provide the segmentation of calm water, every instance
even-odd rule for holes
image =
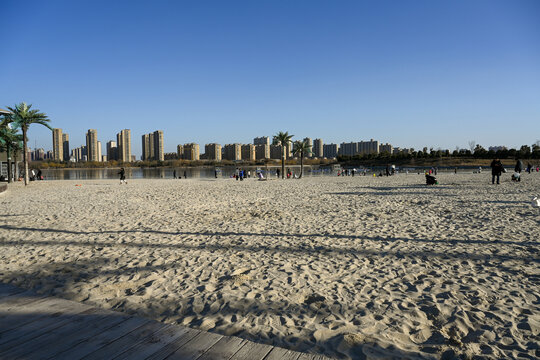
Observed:
[[[126,168],[126,177],[129,179],[148,179],[173,178],[176,170],[176,177],[187,178],[207,179],[215,178],[215,172],[217,169],[218,178],[228,178],[235,174],[237,167],[231,166],[212,168],[214,167],[179,168]],[[108,168],[99,168],[97,169],[46,169],[42,170],[42,174],[46,180],[74,180],[97,179],[118,179],[119,168],[112,169]],[[337,176],[337,170],[332,170],[328,168],[319,168],[319,166],[304,166],[304,176]],[[265,167],[248,166],[242,168],[251,172],[251,176],[255,177],[257,171],[265,171]],[[400,169],[402,173],[408,170],[411,174],[418,173],[423,174],[424,168],[404,167],[406,168]],[[385,172],[385,167],[375,167],[366,170],[369,174],[376,173]],[[461,167],[458,172],[469,172],[477,170],[477,167]],[[270,175],[275,177],[278,166],[270,166],[268,168]],[[289,168],[296,174],[300,174],[300,166],[287,166],[286,169]],[[454,172],[454,167],[446,167],[444,168],[439,168],[439,172]],[[488,167],[483,170],[488,171]]]
[[[218,178],[228,178],[235,174],[237,167],[231,167],[209,168],[206,167],[190,168],[126,168],[126,175],[127,179],[149,179],[170,178],[174,178],[174,171],[176,171],[176,176],[183,178],[187,175],[187,178],[215,178],[215,173],[217,169]],[[97,168],[99,169],[46,169],[42,170],[42,174],[46,180],[74,180],[97,179],[119,179],[119,169]],[[331,174],[331,171],[316,168],[304,167],[304,176],[311,176]],[[250,170],[252,178],[256,176],[256,171],[265,171],[265,167],[241,167],[247,171]],[[300,170],[300,166],[288,166],[294,173],[299,174]],[[268,167],[270,174],[274,176],[278,167]]]

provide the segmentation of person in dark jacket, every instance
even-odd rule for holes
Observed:
[[[491,162],[492,174],[492,184],[496,183],[495,182],[495,176],[497,179],[497,184],[500,184],[500,177],[503,171],[503,166],[500,160],[499,159],[495,159]]]
[[[521,160],[519,159],[517,159],[514,171],[520,174],[523,169],[523,164]]]
[[[124,183],[127,184],[127,182],[125,176],[125,171],[123,167],[119,170],[121,171],[118,173],[120,176],[120,184]]]

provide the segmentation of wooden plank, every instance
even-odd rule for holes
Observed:
[[[153,354],[165,347],[165,346],[179,338],[187,332],[186,328],[169,325],[163,325],[163,328],[125,352],[116,357],[115,360],[130,359],[146,359]]]
[[[59,315],[54,314],[49,316],[40,316],[38,320],[30,321],[15,328],[7,332],[0,334],[0,352],[5,351],[18,345],[31,340],[32,339],[43,335],[62,326],[74,321],[75,317],[81,315],[77,314]]]
[[[150,336],[163,327],[163,324],[148,320],[148,322],[142,326],[132,331],[112,342],[83,357],[83,359],[87,360],[94,359],[92,360],[110,359],[114,358],[145,339]]]
[[[264,359],[265,360],[297,360],[301,354],[301,353],[286,349],[277,347],[273,347],[273,348]]]
[[[93,337],[87,339],[77,345],[77,346],[55,355],[55,360],[59,360],[64,359],[69,360],[83,357],[115,341],[125,335],[150,322],[146,319],[138,317],[129,317],[127,320]]]
[[[86,326],[78,330],[74,333],[68,334],[64,333],[66,337],[57,337],[56,339],[52,339],[51,343],[32,353],[32,357],[35,355],[42,359],[56,359],[58,354],[71,349],[77,348],[80,343],[101,333],[106,332],[117,325],[127,321],[128,317],[124,315],[120,316],[117,314],[108,314],[90,323]],[[61,341],[55,340],[57,339],[61,339]]]
[[[119,316],[114,317],[100,313],[100,309],[94,308],[92,313],[88,313],[83,316],[77,316],[73,320],[62,326],[51,331],[10,349],[0,355],[10,358],[23,357],[31,354],[43,359],[44,356],[38,355],[45,351],[49,351],[57,349],[65,350],[64,344],[72,344],[72,342],[79,339],[78,334],[93,335],[94,332],[102,331],[104,326],[107,327],[110,323],[107,319],[108,316],[113,324],[116,324],[115,319],[122,320],[123,318]],[[89,331],[84,331],[87,329],[92,329]]]
[[[170,343],[157,352],[148,357],[147,360],[162,360],[166,358],[173,353],[178,349],[183,346],[189,341],[200,333],[201,331],[189,328],[185,328],[186,331],[181,337]]]
[[[216,359],[227,360],[229,359],[244,346],[244,344],[247,340],[232,336],[224,336],[201,356],[196,360],[212,360]]]
[[[8,307],[6,313],[2,312],[3,317],[0,323],[0,334],[10,331],[18,327],[33,321],[39,321],[54,314],[58,316],[60,315],[75,314],[91,309],[91,306],[72,302],[62,299],[47,297],[35,302],[24,304],[24,306],[19,306],[15,303],[10,307]],[[68,302],[70,305],[66,306]]]
[[[166,359],[168,360],[172,360],[176,359],[181,360],[195,360],[203,354],[223,337],[222,335],[215,334],[213,333],[201,332],[194,337],[184,345],[178,349]]]
[[[260,360],[264,359],[273,348],[272,346],[268,345],[259,344],[249,341],[244,344],[239,351],[234,354],[231,360]]]

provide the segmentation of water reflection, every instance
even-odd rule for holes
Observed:
[[[214,178],[228,178],[233,176],[236,172],[236,167],[232,166],[213,168],[215,167],[155,168],[125,168],[126,176],[127,179],[144,179],[175,178],[193,178],[197,179]],[[97,168],[95,169],[46,169],[42,170],[45,180],[86,180],[115,179],[119,179],[119,168]],[[332,170],[306,166],[304,169],[304,176],[328,175],[332,173]],[[266,167],[241,167],[247,172],[249,171],[251,177],[256,177],[258,172],[265,173]],[[280,167],[268,167],[269,176],[276,176],[276,170]],[[294,174],[300,174],[300,166],[288,166]]]

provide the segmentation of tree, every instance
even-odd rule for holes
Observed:
[[[25,185],[27,185],[29,180],[28,171],[28,160],[27,155],[28,151],[27,144],[27,134],[30,124],[39,124],[49,128],[52,132],[52,128],[49,124],[49,120],[46,114],[42,113],[37,109],[31,109],[32,105],[28,105],[24,102],[19,104],[16,104],[13,108],[7,107],[13,114],[14,123],[22,130],[23,142],[24,179]]]
[[[8,163],[7,171],[8,179],[8,183],[11,183],[12,179],[12,171],[11,156],[13,153],[16,160],[17,158],[17,153],[22,147],[22,135],[18,134],[16,129],[13,129],[6,125],[5,127],[0,127],[0,149],[6,152]]]
[[[476,142],[473,140],[472,140],[468,142],[469,148],[471,153],[474,153],[475,145],[476,147]]]
[[[291,139],[294,135],[289,135],[288,132],[281,132],[281,131],[273,137],[273,144],[276,145],[281,145],[281,161],[282,167],[281,171],[282,179],[284,178],[285,174],[284,175],[285,165],[285,147],[290,143]]]
[[[310,154],[312,145],[311,145],[306,141],[295,141],[294,146],[294,154],[296,155],[300,155],[301,164],[301,168],[299,178],[302,178],[303,172],[303,163],[304,155],[306,154]]]

